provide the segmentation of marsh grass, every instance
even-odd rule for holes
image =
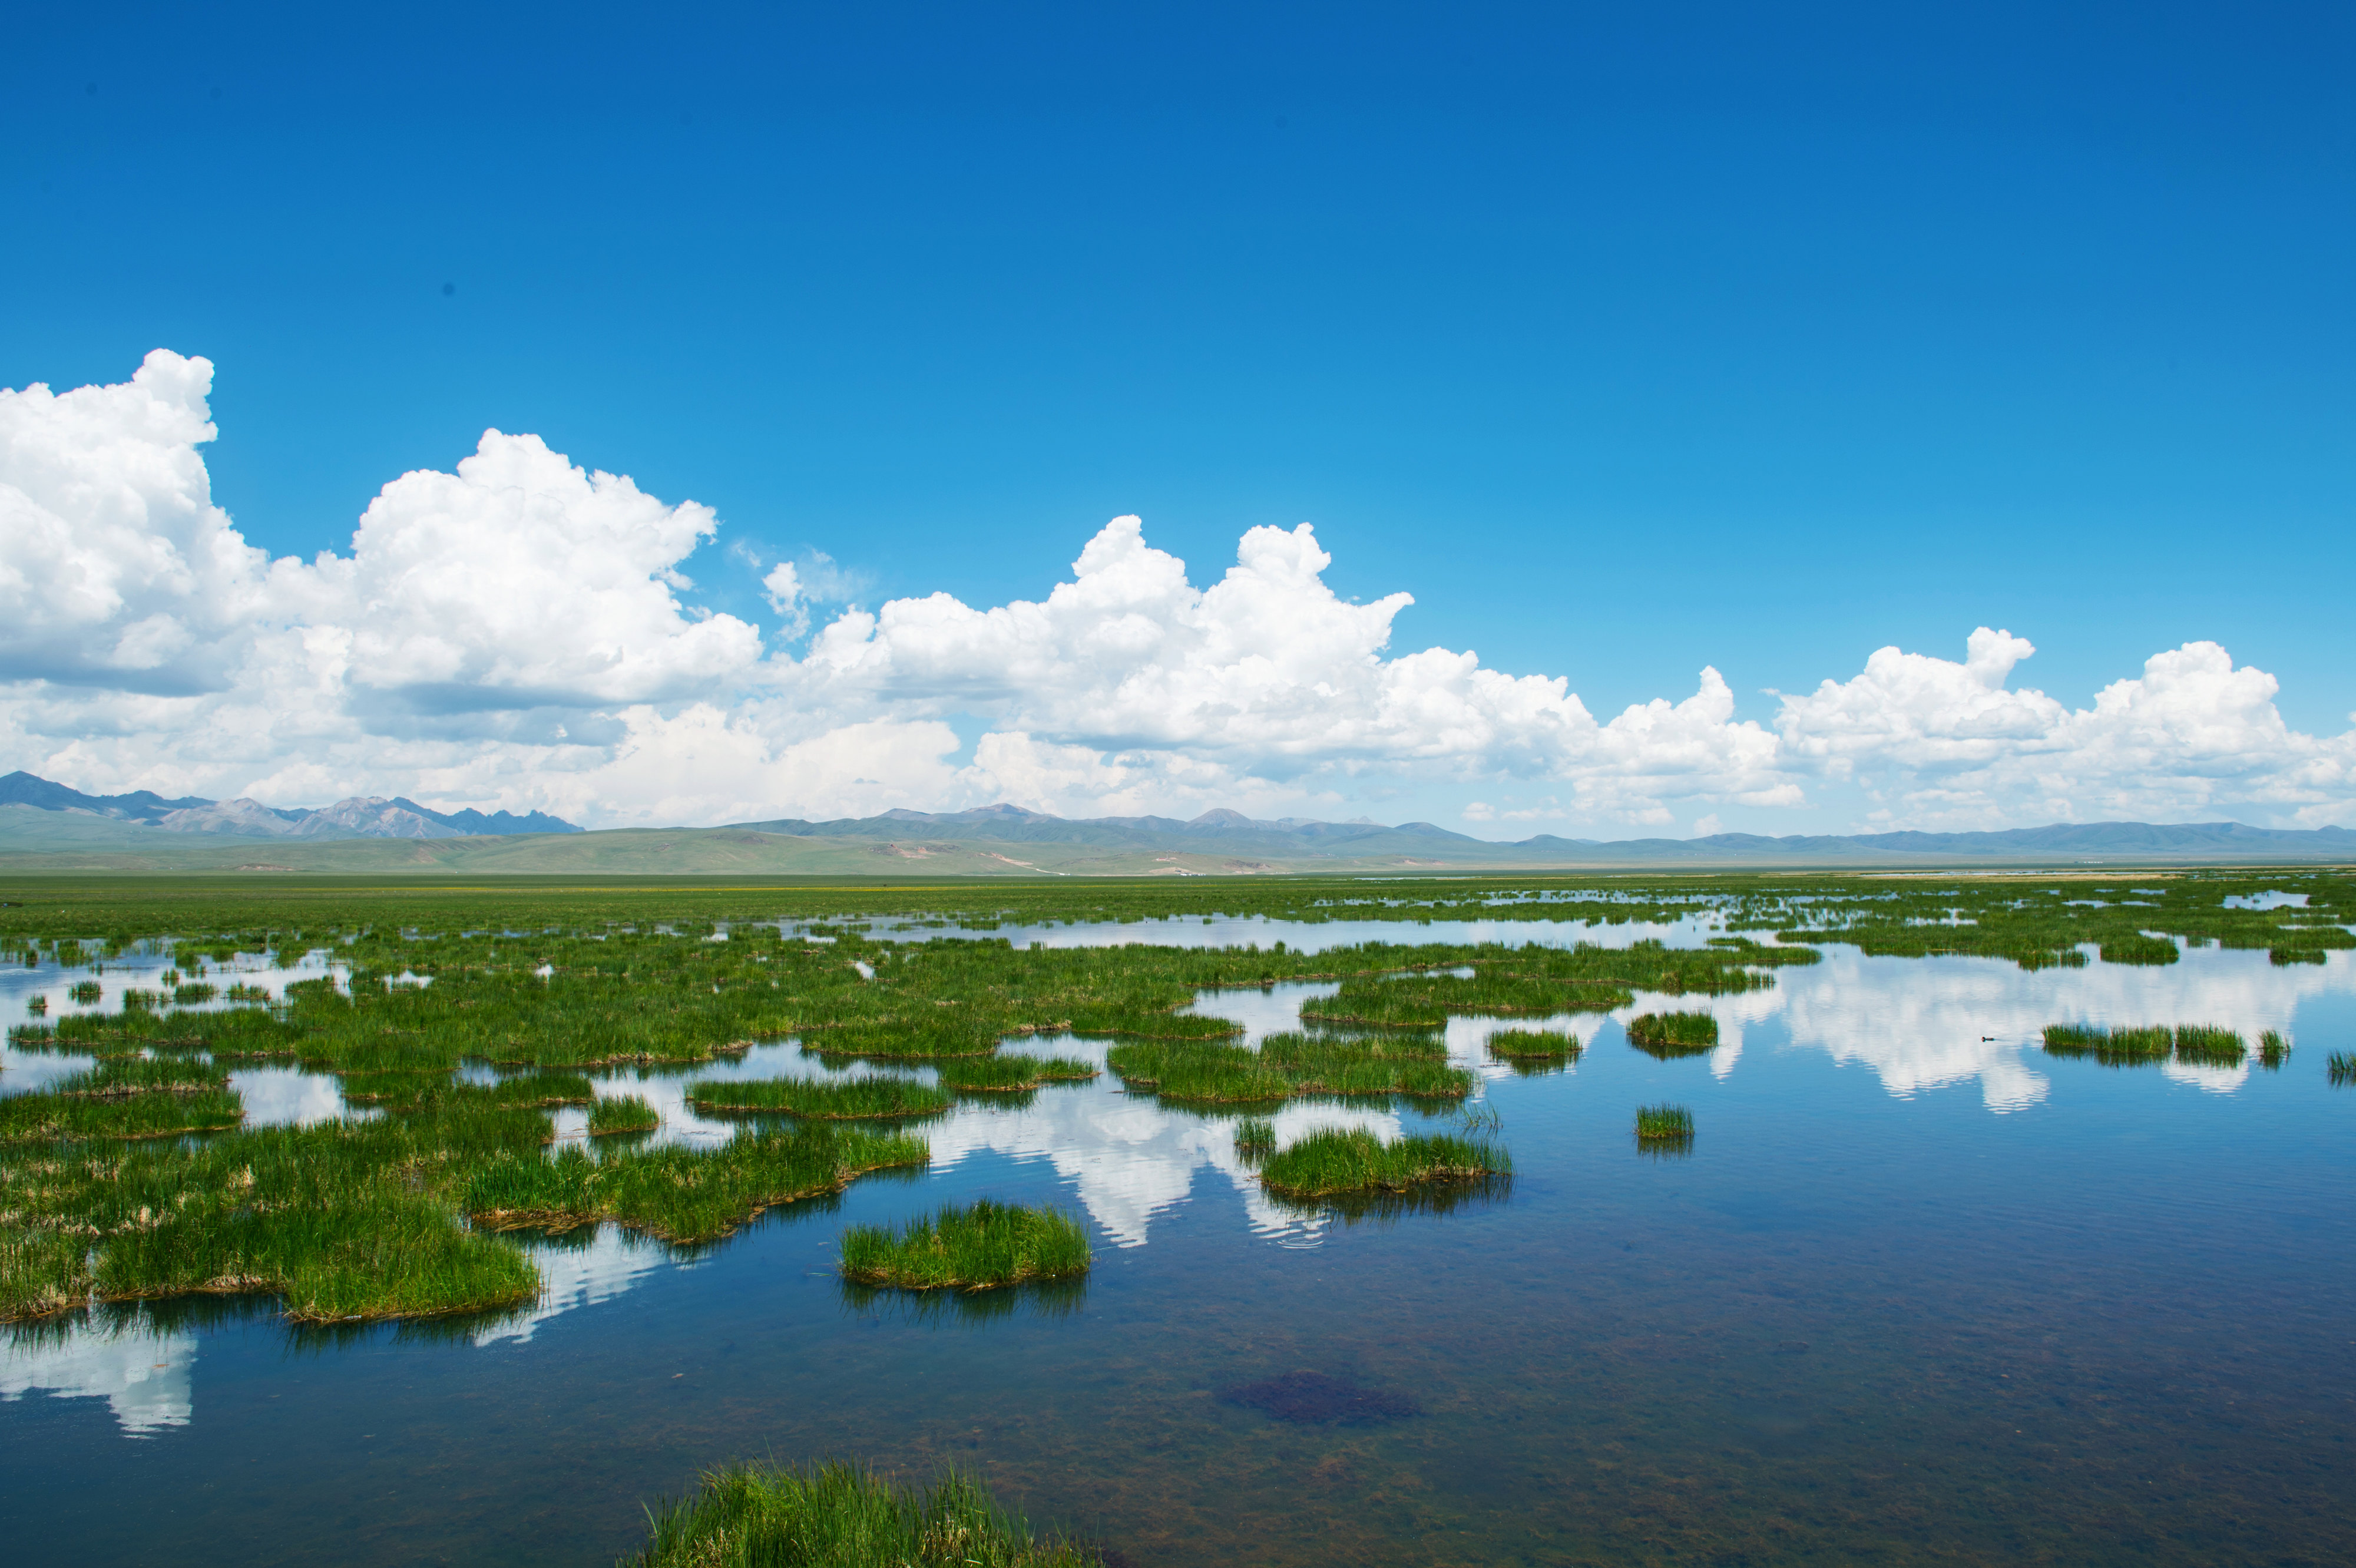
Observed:
[[[2177,943],[2171,940],[2130,933],[2104,939],[2099,945],[2100,956],[2104,962],[2125,965],[2149,966],[2171,964],[2179,961],[2180,953]]]
[[[1718,1047],[1719,1036],[1718,1018],[1707,1013],[1677,1012],[1641,1015],[1630,1021],[1624,1030],[1630,1046],[1663,1060],[1704,1054]]]
[[[1345,1193],[1399,1192],[1428,1183],[1472,1180],[1511,1175],[1511,1159],[1502,1147],[1486,1140],[1443,1134],[1403,1137],[1387,1144],[1363,1129],[1323,1129],[1266,1157],[1259,1171],[1262,1183],[1270,1192],[1298,1199],[1320,1198]]]
[[[715,1568],[734,1564],[806,1568],[1101,1568],[1101,1555],[1059,1537],[1035,1538],[1023,1520],[1000,1509],[981,1483],[952,1468],[927,1488],[903,1488],[863,1468],[831,1462],[805,1469],[740,1466],[706,1472],[695,1495],[650,1508],[650,1541],[624,1568]]]
[[[2164,1026],[2111,1028],[2082,1025],[2050,1025],[2042,1032],[2043,1049],[2055,1057],[2093,1058],[2104,1066],[2118,1067],[2156,1063],[2167,1058],[2175,1047],[2175,1033]]]
[[[2356,1052],[2333,1052],[2326,1058],[2329,1081],[2334,1085],[2343,1086],[2356,1082]]]
[[[742,1134],[713,1149],[659,1148],[610,1151],[594,1160],[577,1146],[566,1146],[554,1156],[503,1150],[473,1171],[461,1193],[460,1208],[486,1229],[562,1230],[609,1219],[663,1240],[686,1244],[721,1239],[764,1209],[840,1191],[860,1175],[890,1167],[921,1167],[929,1162],[929,1147],[920,1137],[810,1125],[787,1132]]]
[[[942,1088],[964,1093],[1009,1093],[1034,1090],[1045,1082],[1079,1082],[1098,1077],[1098,1069],[1091,1064],[1072,1058],[1034,1057],[1016,1053],[982,1058],[966,1058],[940,1061],[936,1069]]]
[[[2259,1056],[2262,1066],[2269,1070],[2277,1070],[2286,1063],[2292,1048],[2290,1040],[2282,1033],[2272,1029],[2262,1032],[2259,1048]]]
[[[640,1096],[618,1096],[599,1099],[591,1106],[587,1122],[587,1134],[592,1137],[605,1137],[654,1131],[661,1125],[659,1114],[650,1103]]]
[[[1258,1117],[1243,1117],[1237,1122],[1234,1131],[1234,1147],[1239,1158],[1248,1163],[1258,1162],[1275,1151],[1277,1144],[1276,1133],[1272,1121]]]
[[[1443,1045],[1420,1030],[1414,1036],[1355,1037],[1293,1033],[1269,1036],[1258,1050],[1222,1042],[1133,1042],[1114,1046],[1107,1055],[1110,1066],[1129,1088],[1153,1091],[1164,1102],[1186,1104],[1260,1104],[1298,1096],[1337,1098],[1408,1098],[1435,1103],[1463,1100],[1474,1085],[1471,1073],[1446,1064]]]
[[[2190,1064],[2223,1067],[2237,1067],[2246,1059],[2247,1048],[2238,1033],[2219,1026],[2183,1025],[2174,1030],[2174,1055],[2177,1060]]]
[[[1635,1114],[1635,1136],[1640,1144],[1683,1143],[1690,1142],[1694,1135],[1694,1122],[1690,1111],[1684,1107],[1663,1104],[1640,1107]]]
[[[1492,1057],[1511,1063],[1561,1065],[1576,1059],[1581,1055],[1584,1047],[1576,1036],[1567,1031],[1502,1030],[1490,1036],[1485,1043]]]
[[[686,1101],[700,1114],[783,1114],[805,1119],[830,1121],[902,1118],[934,1115],[948,1110],[952,1101],[947,1093],[907,1079],[879,1077],[837,1080],[780,1079],[749,1080],[699,1080],[687,1086]]]
[[[920,1216],[901,1226],[855,1226],[844,1230],[840,1245],[840,1267],[843,1278],[862,1285],[921,1291],[946,1289],[974,1291],[1083,1274],[1093,1260],[1086,1231],[1076,1219],[1055,1209],[1003,1205],[983,1197],[964,1208],[946,1204],[936,1215]]]

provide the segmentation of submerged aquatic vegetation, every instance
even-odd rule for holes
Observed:
[[[1706,1013],[1675,1012],[1642,1015],[1629,1021],[1625,1032],[1630,1045],[1661,1059],[1703,1054],[1714,1049],[1720,1039],[1717,1017]]]
[[[650,1103],[641,1097],[631,1095],[598,1099],[591,1107],[586,1128],[589,1137],[599,1137],[654,1131],[660,1125],[659,1114]]]
[[[979,1290],[1075,1276],[1088,1269],[1093,1257],[1085,1230],[1076,1219],[1057,1210],[1001,1204],[983,1197],[964,1208],[947,1204],[935,1215],[919,1216],[902,1226],[856,1226],[844,1230],[839,1248],[842,1277],[860,1284],[911,1290]]]
[[[1363,1129],[1320,1129],[1267,1157],[1261,1165],[1261,1182],[1269,1191],[1294,1198],[1316,1198],[1352,1192],[1400,1191],[1424,1183],[1474,1180],[1511,1174],[1511,1159],[1503,1148],[1485,1140],[1444,1134],[1403,1137],[1387,1144]]]
[[[1694,1122],[1690,1111],[1684,1107],[1663,1104],[1640,1107],[1635,1114],[1635,1135],[1640,1143],[1665,1143],[1689,1141],[1694,1135]]]
[[[624,1568],[1101,1568],[1101,1555],[1059,1537],[1035,1538],[1023,1520],[1000,1509],[980,1482],[952,1468],[928,1488],[903,1488],[862,1468],[830,1463],[804,1469],[741,1466],[707,1472],[695,1495],[650,1509],[651,1540]]]
[[[878,1077],[835,1080],[791,1079],[700,1080],[690,1084],[685,1091],[688,1104],[700,1114],[742,1114],[779,1113],[812,1120],[889,1119],[938,1114],[952,1103],[947,1094],[905,1078]]]

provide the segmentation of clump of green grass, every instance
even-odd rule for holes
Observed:
[[[2056,1057],[2091,1057],[2103,1065],[2115,1067],[2157,1062],[2168,1057],[2175,1047],[2175,1033],[2166,1026],[2105,1028],[2094,1025],[2051,1025],[2042,1031],[2043,1049]]]
[[[2262,1066],[2270,1070],[2278,1069],[2286,1063],[2292,1048],[2290,1040],[2279,1031],[2266,1030],[2261,1034],[2259,1055]]]
[[[1490,1053],[1500,1059],[1515,1062],[1526,1061],[1561,1063],[1576,1059],[1582,1054],[1583,1047],[1576,1036],[1567,1031],[1504,1030],[1490,1036],[1486,1043]]]
[[[218,989],[208,982],[179,983],[174,986],[172,993],[174,1002],[177,1004],[190,1004],[207,1003],[214,1000],[218,993]]]
[[[2104,939],[2099,945],[2100,957],[2106,962],[2126,965],[2166,965],[2179,961],[2180,955],[2177,943],[2171,940],[2137,934],[2124,934]]]
[[[2237,1033],[2218,1026],[2184,1025],[2178,1026],[2174,1033],[2174,1055],[2179,1061],[2198,1065],[2233,1067],[2242,1064],[2247,1054],[2245,1044]]]
[[[266,986],[243,983],[231,983],[223,993],[223,999],[231,1002],[252,1003],[269,1003],[272,999],[272,994]]]
[[[1427,1183],[1478,1179],[1510,1175],[1511,1158],[1502,1147],[1483,1140],[1443,1134],[1403,1137],[1387,1144],[1364,1129],[1318,1131],[1267,1157],[1260,1173],[1263,1185],[1271,1192],[1294,1198],[1316,1198],[1346,1193],[1398,1192]]]
[[[937,1064],[937,1077],[942,1087],[959,1092],[1016,1092],[1036,1089],[1044,1082],[1081,1082],[1098,1076],[1098,1069],[1090,1064],[1072,1058],[1033,1057],[1016,1053],[987,1057],[944,1059]]]
[[[2298,964],[2324,964],[2327,961],[2326,951],[2319,948],[2283,946],[2279,945],[2269,949],[2269,962],[2277,966]]]
[[[1642,1015],[1628,1022],[1626,1035],[1630,1045],[1661,1059],[1703,1054],[1716,1047],[1720,1037],[1717,1017],[1706,1013],[1677,1012]]]
[[[917,1217],[902,1227],[856,1225],[845,1230],[839,1246],[842,1277],[859,1284],[912,1290],[980,1290],[1078,1275],[1088,1269],[1093,1259],[1086,1232],[1077,1220],[1057,1210],[1003,1205],[983,1197],[967,1207],[945,1206],[934,1216]]]
[[[2334,1085],[2356,1084],[2356,1053],[2343,1052],[2332,1052],[2327,1058],[2328,1079]]]
[[[989,1056],[997,1050],[1001,1035],[996,1028],[955,1018],[922,1018],[902,1023],[856,1023],[803,1036],[804,1049],[831,1056],[857,1056],[887,1060],[916,1060]]]
[[[793,1568],[1101,1568],[1101,1555],[1060,1538],[1035,1539],[1023,1520],[1001,1510],[980,1482],[952,1469],[928,1489],[902,1488],[862,1468],[831,1463],[805,1469],[737,1466],[707,1472],[697,1494],[650,1510],[651,1540],[625,1568],[716,1568],[738,1563]]]
[[[85,980],[77,983],[70,988],[69,993],[71,1000],[80,1004],[95,1004],[102,999],[104,993],[103,985],[96,980]]]
[[[1248,1162],[1262,1159],[1276,1149],[1276,1134],[1272,1121],[1267,1118],[1245,1117],[1237,1122],[1234,1133],[1234,1147],[1238,1156]]]
[[[645,1099],[637,1096],[600,1098],[591,1106],[587,1122],[588,1135],[598,1137],[650,1132],[660,1125],[659,1114]]]
[[[1640,1107],[1635,1114],[1635,1135],[1640,1144],[1688,1142],[1694,1135],[1694,1122],[1690,1111],[1684,1107],[1663,1104]]]
[[[948,1094],[909,1079],[893,1076],[836,1080],[781,1079],[744,1080],[699,1080],[687,1086],[687,1102],[700,1114],[785,1114],[812,1120],[852,1120],[901,1118],[937,1114],[951,1104]]]

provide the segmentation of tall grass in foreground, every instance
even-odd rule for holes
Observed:
[[[1080,1222],[1057,1210],[1003,1205],[983,1197],[965,1208],[945,1205],[937,1215],[917,1217],[902,1227],[856,1226],[845,1230],[839,1245],[842,1277],[857,1283],[915,1290],[977,1290],[1077,1275],[1091,1266],[1092,1251]]]
[[[1365,1130],[1320,1130],[1269,1156],[1262,1165],[1261,1181],[1269,1191],[1290,1197],[1311,1198],[1347,1193],[1403,1190],[1424,1183],[1475,1179],[1511,1174],[1511,1159],[1503,1148],[1485,1140],[1444,1134],[1403,1137],[1387,1144]]]
[[[741,1466],[706,1472],[697,1493],[650,1510],[651,1540],[624,1568],[1100,1568],[1100,1554],[1063,1539],[1034,1537],[1022,1520],[1001,1509],[980,1482],[953,1469],[926,1489],[902,1488],[865,1469],[834,1462],[804,1469]]]

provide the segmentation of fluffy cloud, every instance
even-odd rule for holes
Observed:
[[[1505,674],[1463,651],[1391,650],[1405,592],[1360,606],[1334,595],[1312,527],[1252,529],[1222,577],[1202,587],[1130,517],[1108,523],[1044,599],[976,609],[945,594],[839,611],[794,653],[821,607],[856,596],[851,576],[821,553],[771,566],[761,580],[780,637],[696,606],[681,564],[721,526],[708,508],[647,496],[626,478],[580,468],[534,437],[490,432],[453,473],[411,472],[385,486],[340,553],[270,561],[211,500],[199,446],[209,439],[209,364],[158,349],[124,385],[0,392],[0,760],[94,789],[137,788],[310,803],[359,792],[558,811],[597,823],[702,822],[1012,801],[1061,812],[1331,811],[1353,797],[1440,790],[1464,800],[1467,820],[1663,825],[1718,807],[1798,807],[1827,790],[1862,790],[1887,821],[1928,824],[2242,811],[2305,823],[2334,818],[2356,793],[2356,742],[2293,733],[2274,708],[2275,681],[2202,642],[2157,656],[2082,711],[2009,682],[2029,642],[1981,628],[1960,663],[1885,648],[1855,678],[1783,698],[1772,724],[1740,720],[1728,682],[1706,668],[1690,697],[1641,703],[1599,722],[1560,676]]]

